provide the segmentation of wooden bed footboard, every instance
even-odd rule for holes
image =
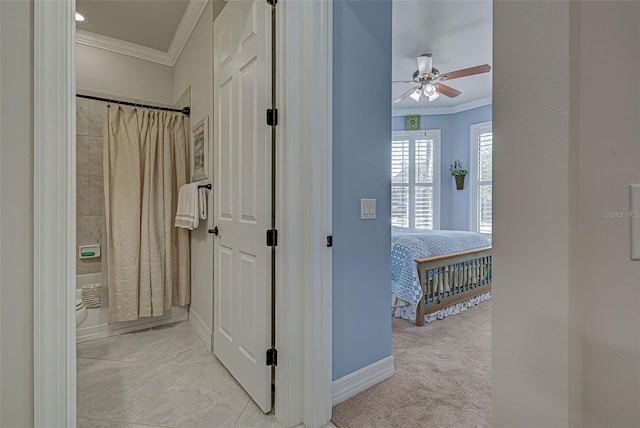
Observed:
[[[486,247],[466,251],[420,259],[415,259],[423,293],[421,301],[416,310],[416,325],[421,327],[424,323],[424,316],[472,297],[491,291],[491,253],[492,247]]]

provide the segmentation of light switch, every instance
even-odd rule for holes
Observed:
[[[630,209],[631,237],[631,259],[640,261],[640,184],[632,184],[630,187]]]
[[[371,219],[376,219],[376,199],[361,199],[361,218],[366,220]]]

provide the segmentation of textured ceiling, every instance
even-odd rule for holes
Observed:
[[[113,0],[109,1],[99,0],[78,0],[76,9],[87,17],[86,21],[77,23],[77,28],[121,40],[162,51],[167,52],[188,4],[190,0]]]
[[[395,0],[393,6],[393,51],[392,74],[393,80],[411,80],[412,73],[417,69],[416,56],[425,53],[433,53],[433,66],[442,73],[483,64],[492,65],[492,2],[487,0],[467,1],[450,0],[446,1],[430,1]],[[484,74],[456,79],[445,83],[463,92],[453,100],[442,95],[437,100],[430,103],[423,98],[419,104],[410,99],[392,106],[398,108],[452,107],[490,97],[492,93],[492,72]],[[410,84],[393,84],[393,100],[413,86]]]

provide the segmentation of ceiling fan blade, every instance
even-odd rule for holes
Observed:
[[[437,92],[438,92],[448,97],[453,98],[458,97],[461,93],[461,92],[449,86],[440,83],[436,83],[435,85]]]
[[[417,86],[410,89],[398,97],[392,102],[394,103],[398,103],[403,101],[410,97],[412,93],[417,89],[415,88],[419,88],[419,86]]]
[[[477,66],[446,73],[440,74],[439,80],[450,80],[454,79],[473,75],[485,73],[489,72],[492,68],[487,64]]]
[[[404,81],[393,81],[391,82],[395,84],[397,83],[404,84],[415,83],[417,83],[411,80],[406,80]]]
[[[419,73],[420,77],[421,76],[427,75],[432,73],[432,58],[430,55],[424,54],[422,55],[417,57],[417,61]]]

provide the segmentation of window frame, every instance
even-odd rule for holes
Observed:
[[[429,129],[431,130],[399,131],[393,131],[391,145],[393,145],[393,140],[405,138],[409,140],[410,165],[415,162],[415,141],[424,137],[424,139],[432,139],[434,143],[433,152],[433,230],[440,230],[441,197],[441,129]],[[413,218],[413,226],[415,229],[415,174],[409,173],[409,182],[406,186],[408,187],[410,196],[413,189],[414,196],[409,198],[409,228],[411,228]],[[390,191],[395,184],[391,183]],[[411,172],[415,168],[412,165]]]
[[[480,134],[485,131],[486,128],[490,128],[492,133],[492,148],[493,146],[493,132],[492,121],[487,121],[470,125],[470,151],[469,174],[469,181],[470,189],[469,193],[470,201],[469,206],[470,210],[469,221],[469,230],[473,232],[479,233],[478,214],[478,187],[479,185],[477,177],[478,173],[478,146]],[[482,234],[491,238],[492,234]],[[491,185],[493,189],[493,176],[492,174]],[[492,231],[493,229],[493,212],[492,214]]]

